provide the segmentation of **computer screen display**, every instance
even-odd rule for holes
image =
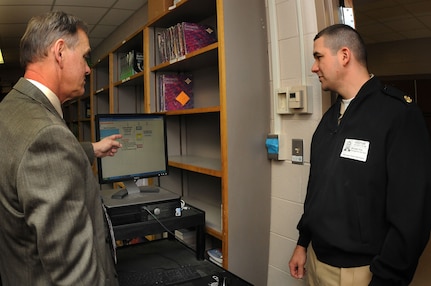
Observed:
[[[96,137],[97,141],[114,134],[121,134],[122,138],[118,139],[122,144],[122,146],[113,157],[107,156],[103,158],[98,158],[98,173],[99,183],[103,184],[117,182],[123,182],[130,194],[133,188],[137,187],[135,183],[137,179],[163,176],[168,174],[167,144],[165,115],[161,114],[98,114],[96,117]]]

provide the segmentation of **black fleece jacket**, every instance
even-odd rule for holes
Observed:
[[[418,260],[429,238],[431,222],[431,149],[430,138],[422,114],[417,106],[399,90],[384,86],[374,77],[364,84],[345,112],[340,124],[337,124],[341,98],[325,113],[312,138],[311,151],[311,166],[304,212],[298,225],[300,236],[297,244],[306,247],[311,241],[319,261],[338,267],[353,267],[369,265],[374,277],[370,285],[406,285],[411,281],[417,266]]]

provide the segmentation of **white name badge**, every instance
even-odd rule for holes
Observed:
[[[368,153],[369,147],[370,142],[361,140],[351,139],[346,139],[344,143],[340,157],[366,162]]]

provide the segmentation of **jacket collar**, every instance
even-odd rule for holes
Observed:
[[[22,77],[19,80],[14,86],[13,88],[24,95],[38,102],[46,108],[57,117],[63,120],[63,119],[49,100],[42,91],[33,84],[28,80]]]

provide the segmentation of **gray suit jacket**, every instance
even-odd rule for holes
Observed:
[[[91,143],[82,146],[73,135],[47,98],[32,84],[22,77],[0,105],[0,194],[0,269],[3,285],[44,285],[118,285],[103,213],[98,185],[89,162],[93,160]]]

